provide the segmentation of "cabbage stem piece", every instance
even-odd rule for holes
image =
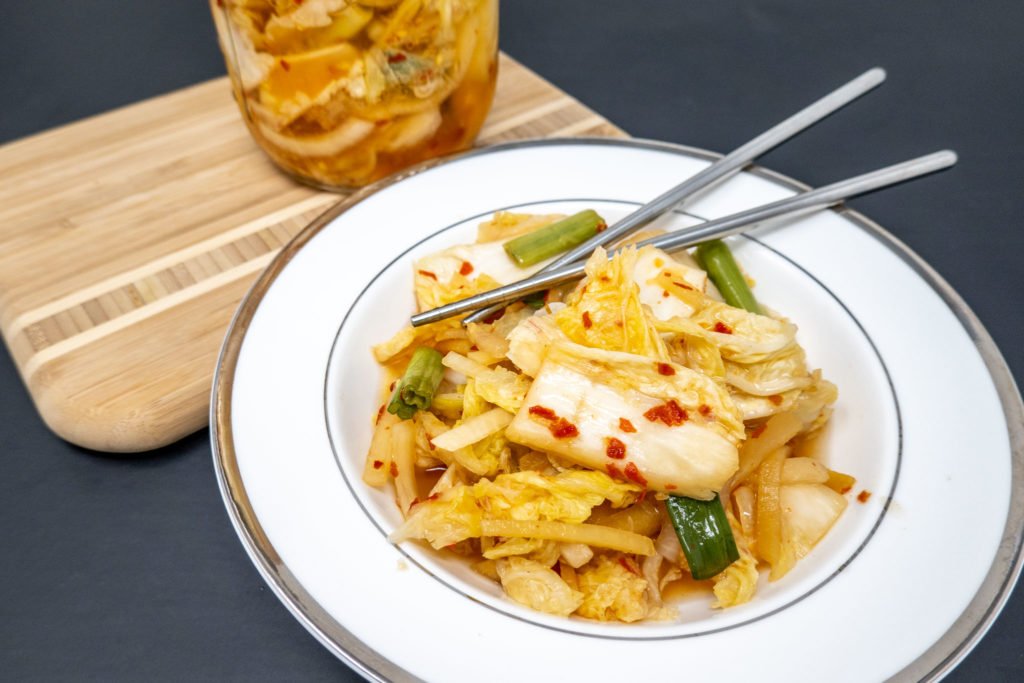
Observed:
[[[501,408],[494,408],[487,412],[467,419],[457,426],[435,438],[431,441],[435,447],[451,452],[470,446],[504,429],[514,417],[510,413]]]
[[[708,273],[713,282],[729,305],[755,313],[760,314],[761,310],[757,301],[747,284],[746,280],[735,261],[728,246],[720,240],[713,240],[697,246],[696,255],[699,263]]]
[[[593,524],[580,524],[552,521],[486,520],[481,521],[481,535],[508,538],[530,538],[557,541],[563,543],[580,543],[593,547],[605,548],[633,554],[648,556],[655,553],[654,545],[650,538],[625,530]]]
[[[403,376],[397,384],[387,408],[388,412],[396,415],[404,420],[411,419],[418,410],[425,410],[429,408],[443,377],[442,355],[437,351],[427,347],[420,347],[415,351]]]
[[[518,413],[505,434],[510,441],[562,457],[583,466],[654,491],[679,494],[702,499],[712,499],[738,468],[737,445],[743,437],[743,428],[726,393],[714,380],[680,365],[656,361],[641,355],[595,349],[565,342],[551,345]]]
[[[705,501],[673,495],[667,498],[666,505],[673,527],[680,542],[693,578],[697,580],[708,579],[720,573],[740,557],[720,497]]]
[[[605,228],[606,224],[603,218],[593,210],[588,209],[516,238],[504,244],[505,251],[521,268],[533,265],[562,253],[583,243]]]

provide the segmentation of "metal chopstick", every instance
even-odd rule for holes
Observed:
[[[649,223],[696,193],[735,174],[755,159],[785,141],[813,125],[882,83],[886,77],[885,71],[878,67],[871,69],[754,138],[681,183],[670,189],[595,236],[564,254],[543,268],[540,272],[552,271],[587,257],[598,247],[610,244]],[[476,312],[466,317],[462,323],[478,322],[497,312],[498,304]]]
[[[953,151],[944,150],[841,181],[785,199],[638,242],[637,247],[653,246],[669,252],[679,250],[713,238],[722,237],[759,226],[772,219],[800,216],[835,205],[846,199],[941,170],[953,166],[958,158]],[[574,263],[552,271],[539,273],[529,278],[411,316],[411,325],[418,326],[438,321],[486,306],[514,301],[526,295],[577,279],[584,274],[584,263]]]

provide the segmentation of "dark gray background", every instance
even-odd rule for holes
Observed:
[[[890,80],[877,92],[764,158],[764,165],[816,185],[947,146],[962,155],[955,170],[852,202],[916,250],[958,289],[991,332],[1018,378],[1024,373],[1019,297],[1024,291],[1024,240],[1019,224],[1024,174],[1024,98],[1022,94],[1024,5],[1020,0],[717,0],[713,2],[559,0],[506,0],[502,9],[502,48],[633,134],[726,151],[840,83],[875,64],[887,67]],[[114,457],[80,450],[51,436],[39,419],[7,355],[0,358],[0,677],[9,680],[355,680],[355,676],[308,635],[264,586],[229,525],[215,485],[206,432],[142,457]],[[112,0],[11,2],[0,12],[0,141],[6,141],[219,75],[224,71],[206,6],[201,0],[135,3]],[[949,680],[1024,680],[1024,595],[1019,590],[991,631]],[[917,566],[893,571],[925,571],[929,562],[944,562],[944,547]]]

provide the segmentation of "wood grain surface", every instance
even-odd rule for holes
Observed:
[[[206,425],[211,378],[220,344],[235,308],[253,280],[286,242],[342,196],[301,186],[277,171],[248,135],[224,77],[17,141],[0,148],[0,330],[42,417],[55,434],[82,447],[111,452],[140,452],[168,444]],[[624,136],[621,130],[510,58],[502,54],[496,99],[479,141],[480,145],[527,138],[584,135]]]

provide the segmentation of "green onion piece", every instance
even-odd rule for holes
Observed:
[[[544,290],[542,291],[536,292],[526,296],[522,302],[535,311],[545,306],[548,290]]]
[[[732,306],[756,313],[761,313],[760,306],[747,284],[746,280],[735,261],[728,246],[720,240],[713,240],[697,246],[696,257],[700,265],[705,270],[728,304]]]
[[[435,393],[443,377],[442,355],[436,350],[426,347],[420,347],[414,352],[403,376],[398,382],[387,408],[388,412],[396,415],[404,420],[410,419],[419,410],[425,410],[430,407]]]
[[[557,255],[581,244],[608,226],[603,218],[594,211],[588,209],[506,242],[504,248],[507,254],[521,267],[530,266]]]
[[[740,557],[720,498],[716,495],[712,500],[704,501],[681,496],[671,495],[666,499],[666,507],[694,579],[701,580],[710,578],[718,574]]]

